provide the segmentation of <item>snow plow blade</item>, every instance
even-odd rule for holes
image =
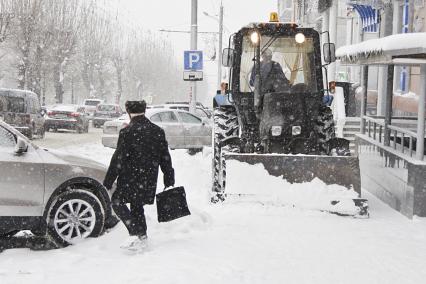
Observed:
[[[359,163],[358,157],[350,156],[289,155],[283,154],[247,154],[225,153],[226,173],[226,185],[225,192],[226,196],[249,196],[253,199],[263,196],[268,196],[285,204],[297,207],[320,210],[342,215],[361,217],[368,217],[368,205],[367,200],[361,198],[361,187]]]

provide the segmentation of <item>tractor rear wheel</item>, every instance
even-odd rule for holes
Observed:
[[[332,111],[329,107],[323,105],[320,109],[317,120],[316,121],[316,129],[318,137],[319,150],[321,154],[328,154],[328,150],[326,146],[328,141],[333,138],[335,137],[335,126]]]
[[[233,137],[238,137],[239,131],[238,118],[235,109],[230,107],[226,108],[216,108],[214,111],[213,143],[212,180],[213,183],[212,188],[213,193],[212,202],[224,201],[224,192],[226,172],[226,168],[224,156],[225,152],[231,150],[229,146],[224,146],[223,142]]]

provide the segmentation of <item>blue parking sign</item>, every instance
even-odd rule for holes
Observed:
[[[203,70],[203,55],[202,51],[184,51],[184,70],[196,70],[198,71]]]

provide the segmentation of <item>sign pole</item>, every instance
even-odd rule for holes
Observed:
[[[198,0],[191,0],[191,34],[190,49],[193,50],[197,50],[197,35],[198,31],[197,20],[197,5]],[[192,81],[190,82],[190,86],[191,94],[189,104],[189,109],[191,113],[195,114],[197,97],[196,86],[196,81]]]
[[[218,57],[218,85],[217,90],[221,90],[222,76],[222,68],[221,64],[222,58],[222,47],[223,27],[223,6],[221,1],[221,3],[219,17],[219,38]]]

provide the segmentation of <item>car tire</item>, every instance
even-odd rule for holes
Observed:
[[[203,148],[192,148],[188,149],[187,153],[192,156],[198,154],[196,153],[202,152]]]
[[[106,214],[101,201],[92,193],[86,190],[74,189],[61,194],[52,202],[47,214],[47,233],[49,237],[53,239],[56,244],[63,247],[74,244],[86,238],[99,236],[104,230]]]

